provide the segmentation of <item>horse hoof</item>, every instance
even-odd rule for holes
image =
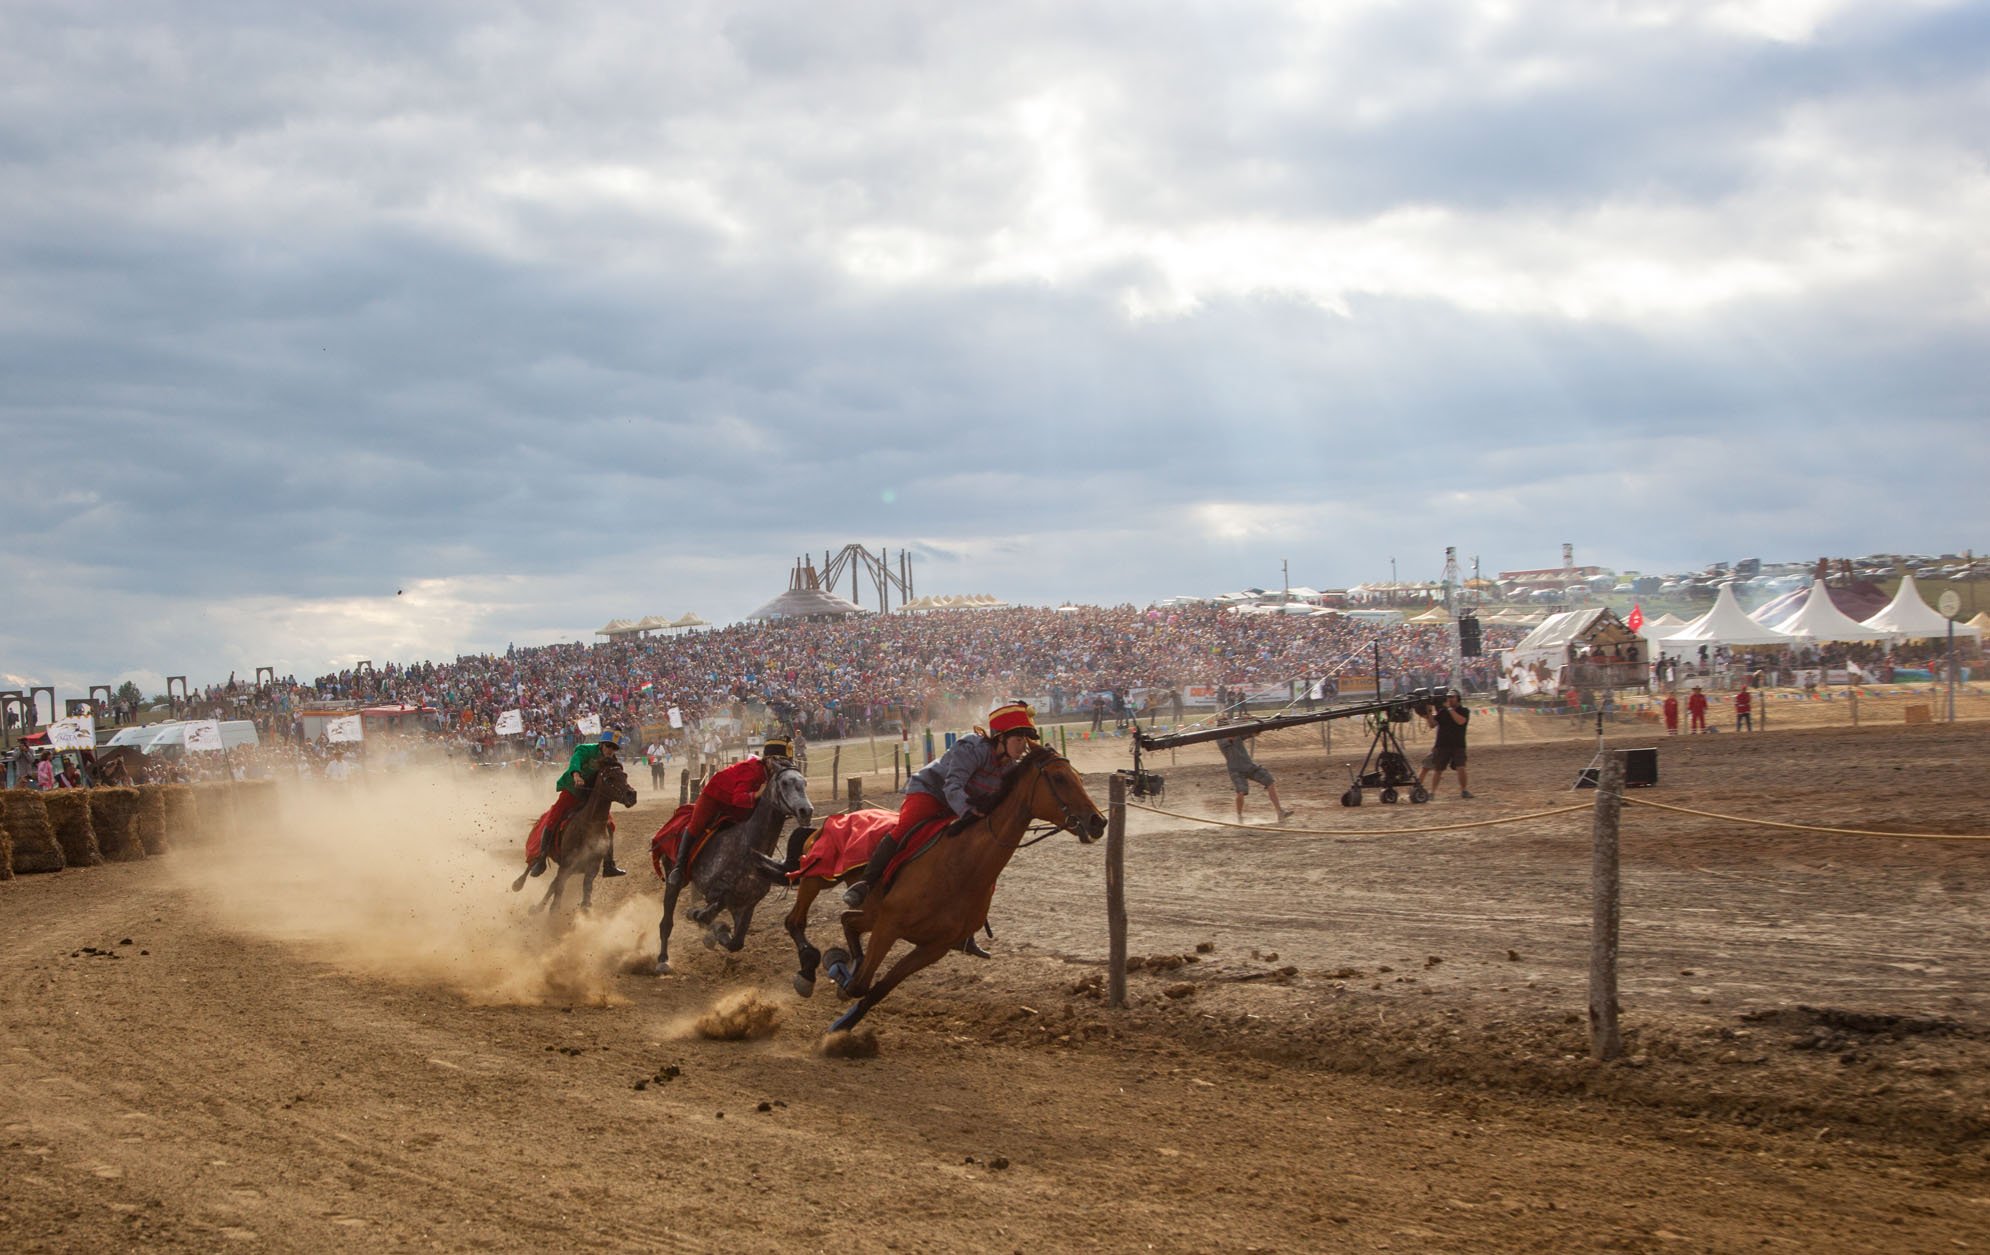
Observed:
[[[672,967],[668,961],[659,959],[655,964],[654,969],[654,974],[661,976],[674,974]]]
[[[793,980],[793,985],[798,995],[806,999],[812,997],[815,987],[815,980],[797,975]]]

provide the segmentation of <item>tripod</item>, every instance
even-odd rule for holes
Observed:
[[[1605,743],[1604,722],[1604,713],[1599,705],[1596,715],[1596,727],[1597,741],[1595,754],[1587,767],[1580,771],[1571,787],[1571,791],[1581,789],[1598,787],[1602,762],[1607,751]]]
[[[1371,717],[1373,734],[1370,747],[1359,770],[1350,769],[1352,780],[1341,799],[1343,807],[1361,806],[1363,789],[1380,789],[1380,800],[1387,805],[1399,801],[1398,789],[1408,788],[1411,803],[1428,802],[1429,795],[1411,766],[1407,751],[1395,730],[1395,723],[1407,721],[1410,712],[1405,706],[1377,712]]]

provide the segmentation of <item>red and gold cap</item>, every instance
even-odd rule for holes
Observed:
[[[1040,739],[1040,734],[1034,723],[1033,712],[1026,703],[1015,702],[1001,706],[990,712],[988,719],[989,736],[997,738],[1013,734],[1023,735],[1035,739]]]

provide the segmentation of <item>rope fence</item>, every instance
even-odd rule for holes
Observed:
[[[1127,812],[1132,809],[1198,824],[1263,833],[1320,836],[1405,836],[1483,828],[1536,820],[1592,810],[1591,922],[1588,1003],[1592,1058],[1603,1063],[1621,1056],[1624,1048],[1619,1019],[1617,966],[1621,908],[1619,834],[1621,810],[1626,804],[1717,821],[1783,830],[1891,840],[1990,841],[1986,834],[1888,832],[1779,821],[1700,810],[1628,796],[1624,788],[1626,751],[1606,751],[1594,800],[1536,812],[1458,823],[1387,829],[1296,829],[1250,825],[1181,813],[1127,800],[1128,779],[1119,773],[1111,776],[1105,853],[1109,945],[1107,1003],[1112,1008],[1125,1008],[1127,955],[1124,854]]]

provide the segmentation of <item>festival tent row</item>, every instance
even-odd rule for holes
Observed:
[[[1703,646],[1749,647],[1792,644],[1790,637],[1755,622],[1740,608],[1730,585],[1721,585],[1713,606],[1705,614],[1685,625],[1669,631],[1654,642],[1666,656],[1688,657]]]
[[[1688,656],[1702,646],[1767,647],[1801,644],[1875,642],[1945,636],[1950,622],[1930,609],[1915,591],[1909,575],[1891,603],[1862,624],[1839,609],[1831,590],[1820,578],[1794,602],[1786,605],[1781,618],[1774,620],[1758,611],[1754,617],[1741,611],[1730,586],[1722,586],[1712,609],[1691,623],[1676,626],[1660,620],[1645,624],[1641,633],[1667,656]],[[1968,625],[1957,624],[1957,635],[1981,636]]]
[[[694,613],[688,612],[674,621],[660,616],[649,616],[636,620],[612,619],[594,634],[616,640],[639,636],[651,631],[676,631],[710,624]]]
[[[904,611],[918,611],[952,609],[985,609],[1002,608],[1010,604],[990,594],[952,594],[948,595],[927,595],[903,603],[899,608]]]

